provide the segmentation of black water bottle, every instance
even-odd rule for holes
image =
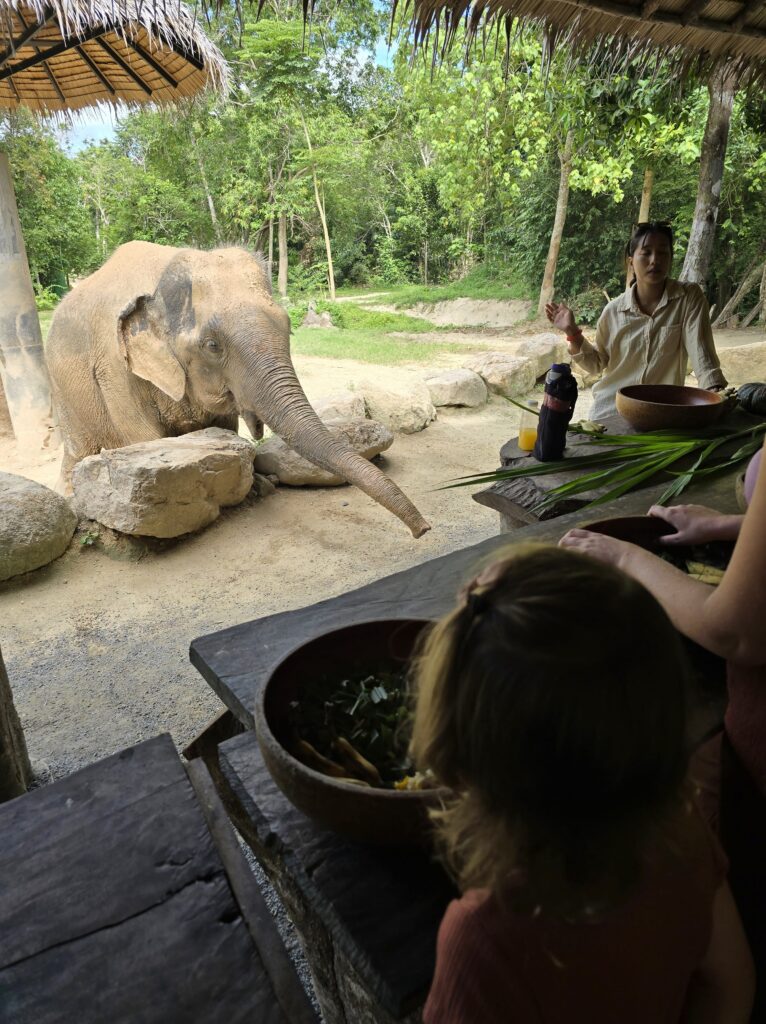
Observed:
[[[566,437],[568,425],[572,417],[578,393],[576,379],[572,376],[570,364],[552,364],[546,376],[544,394],[540,412],[537,439],[533,453],[535,458],[542,462],[561,460],[566,444]]]

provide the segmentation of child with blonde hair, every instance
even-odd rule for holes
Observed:
[[[444,859],[464,893],[447,910],[439,932],[436,971],[424,1014],[425,1024],[514,1024],[570,1022],[641,1024],[684,1021],[735,1024],[747,1022],[753,993],[752,963],[725,877],[725,860],[695,808],[688,789],[684,658],[678,635],[649,591],[621,572],[579,554],[552,547],[523,544],[481,572],[465,589],[456,608],[431,630],[416,665],[417,699],[413,738],[415,760],[455,793],[452,804],[436,815],[437,836]]]

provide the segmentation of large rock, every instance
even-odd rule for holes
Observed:
[[[362,384],[367,414],[371,419],[379,421],[396,433],[411,434],[422,430],[431,422],[436,419],[436,410],[431,400],[428,389],[423,383],[414,382],[407,390],[388,391],[367,383]]]
[[[312,406],[321,420],[326,423],[342,420],[351,420],[364,419],[366,415],[365,402],[363,395],[350,390],[344,390],[322,397],[312,402]]]
[[[255,468],[260,473],[277,475],[281,484],[293,486],[336,486],[346,483],[345,479],[315,465],[288,447],[281,438],[274,436],[261,444],[256,451]],[[373,420],[362,418],[351,421],[339,421],[327,424],[330,433],[351,446],[358,453],[369,460],[390,447],[394,439],[392,432],[382,424]]]
[[[72,538],[77,524],[77,517],[66,500],[48,487],[17,475],[0,472],[0,581],[44,566],[64,553]]]
[[[570,362],[570,357],[567,344],[563,335],[551,332],[547,332],[532,336],[522,342],[516,347],[515,355],[520,358],[531,359],[535,364],[535,374],[537,379],[545,374],[553,363]]]
[[[537,363],[533,360],[510,355],[504,352],[485,352],[470,359],[464,364],[466,368],[472,370],[481,376],[491,392],[507,397],[516,397],[524,395],[533,388],[537,377]]]
[[[253,485],[253,462],[255,450],[252,444],[231,431],[215,428],[208,428],[176,437],[165,438],[102,452],[84,459],[75,466],[73,473],[74,495],[78,508],[84,516],[123,533],[164,538],[179,536],[207,526],[216,519],[222,506],[236,505],[244,499]]]
[[[476,407],[486,403],[488,395],[486,386],[482,378],[474,370],[464,369],[452,369],[430,374],[424,378],[424,382],[429,392],[432,403],[436,407],[453,406]]]
[[[736,385],[752,382],[766,382],[766,341],[717,350],[723,372],[729,384]]]

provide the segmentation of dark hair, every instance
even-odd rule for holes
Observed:
[[[639,222],[635,224],[630,238],[625,247],[625,264],[627,269],[627,262],[641,245],[647,235],[654,233],[664,236],[669,242],[672,254],[674,240],[672,226],[669,220],[651,221]],[[634,284],[636,279],[634,275],[630,283]]]
[[[510,893],[516,907],[576,916],[604,909],[623,899],[640,877],[647,845],[666,819],[677,820],[688,759],[685,731],[685,661],[679,637],[661,607],[643,586],[620,571],[571,550],[539,545],[517,545],[470,583],[459,605],[431,629],[416,665],[417,699],[412,745],[417,762],[457,794],[450,807],[434,815],[446,862],[463,887],[488,887],[498,894]]]

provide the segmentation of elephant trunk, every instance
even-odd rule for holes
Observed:
[[[430,525],[401,490],[375,466],[329,432],[309,404],[289,359],[285,361],[276,356],[264,357],[262,353],[257,358],[257,365],[249,365],[240,379],[248,382],[247,391],[234,385],[232,389],[242,412],[254,413],[291,447],[306,459],[353,484],[403,521],[416,539],[430,529]]]

